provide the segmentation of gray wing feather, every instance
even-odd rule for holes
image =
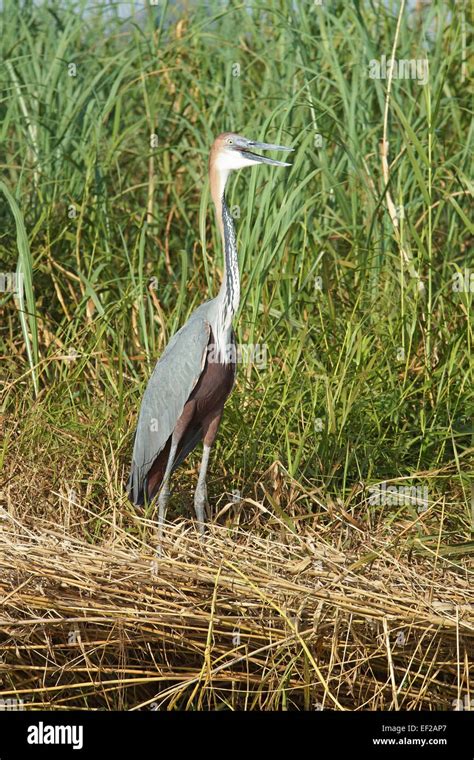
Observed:
[[[157,363],[147,385],[142,402],[135,437],[130,476],[127,487],[130,499],[136,504],[140,502],[145,479],[154,461],[162,450],[173,431],[186,403],[204,368],[210,333],[210,325],[206,318],[208,312],[207,303],[197,309],[185,324],[171,339]]]

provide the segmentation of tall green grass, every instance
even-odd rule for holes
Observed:
[[[242,278],[242,303],[236,326],[239,343],[267,345],[266,367],[240,368],[237,386],[228,403],[212,468],[211,496],[236,488],[251,496],[269,466],[278,459],[291,480],[323,489],[371,524],[394,515],[392,509],[373,515],[363,489],[376,482],[409,478],[429,484],[433,523],[424,539],[431,540],[441,523],[444,545],[468,542],[472,526],[469,506],[473,443],[471,290],[452,288],[456,272],[468,282],[474,268],[469,207],[472,132],[465,64],[467,5],[438,2],[403,14],[396,58],[429,60],[429,84],[403,78],[392,82],[388,126],[390,182],[384,185],[380,153],[387,80],[369,78],[369,60],[391,55],[398,10],[395,4],[304,2],[201,3],[178,10],[171,3],[136,4],[134,17],[126,20],[117,8],[67,1],[43,4],[3,3],[1,128],[3,185],[7,200],[1,207],[2,271],[16,271],[19,259],[30,273],[24,302],[0,293],[8,444],[13,454],[45,463],[47,482],[73,481],[98,497],[120,493],[122,469],[127,467],[134,419],[149,372],[169,337],[203,299],[217,294],[223,263],[206,180],[207,154],[214,136],[225,129],[296,147],[290,171],[261,167],[241,172],[230,184],[228,198],[236,216]],[[386,206],[389,194],[400,211],[398,239]],[[450,501],[449,519],[440,518],[436,505],[443,494]],[[309,499],[301,501],[301,518],[320,509]],[[190,476],[183,476],[182,502],[189,505]],[[400,507],[401,516],[416,516],[415,507]],[[409,268],[400,251],[400,240],[412,260]]]

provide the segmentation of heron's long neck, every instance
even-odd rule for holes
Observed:
[[[218,297],[219,305],[219,310],[222,315],[223,324],[225,328],[229,328],[233,317],[238,310],[240,299],[240,276],[239,271],[236,238],[235,230],[232,217],[227,206],[224,193],[223,192],[221,200],[221,210],[220,208],[221,221],[220,225],[223,243],[224,257],[224,275]]]
[[[237,250],[235,230],[232,218],[226,203],[225,194],[225,189],[229,173],[227,169],[218,169],[211,158],[210,167],[210,183],[211,193],[215,207],[217,221],[222,239],[224,258],[224,272],[222,284],[217,298],[220,332],[229,331],[232,323],[232,319],[238,308],[240,300],[240,279],[238,265]]]
[[[235,360],[233,356],[232,327],[232,320],[238,308],[240,300],[240,281],[235,230],[232,218],[225,200],[225,187],[228,176],[228,171],[219,171],[211,160],[210,169],[210,180],[211,192],[216,211],[216,216],[222,239],[224,255],[224,271],[223,278],[219,293],[216,299],[217,309],[216,321],[213,327],[215,344],[217,348],[217,357],[220,362],[227,363]]]

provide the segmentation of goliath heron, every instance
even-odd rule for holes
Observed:
[[[233,133],[223,133],[213,142],[209,162],[210,188],[224,249],[224,269],[223,280],[217,297],[199,306],[184,325],[171,339],[154,369],[144,393],[135,436],[130,476],[127,487],[130,500],[137,506],[150,502],[158,495],[158,528],[161,535],[169,493],[170,475],[202,439],[203,453],[195,495],[194,504],[200,533],[204,533],[204,515],[207,504],[206,476],[210,452],[217,433],[225,402],[233,386],[235,375],[235,339],[231,321],[239,306],[240,284],[235,231],[232,218],[226,203],[225,188],[229,173],[233,170],[262,163],[278,166],[289,166],[290,164],[252,153],[250,149],[284,151],[292,151],[288,147],[252,141]]]

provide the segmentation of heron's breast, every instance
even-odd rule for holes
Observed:
[[[201,375],[190,397],[196,401],[196,410],[199,418],[203,418],[211,412],[221,409],[230,393],[234,384],[236,363],[235,340],[232,331],[229,336],[229,353],[223,362],[220,353],[216,349],[216,343],[211,329],[205,365]]]
[[[196,401],[198,416],[204,416],[214,410],[216,410],[223,406],[232,389],[235,376],[235,362],[225,363],[207,360],[200,378],[190,398]]]

